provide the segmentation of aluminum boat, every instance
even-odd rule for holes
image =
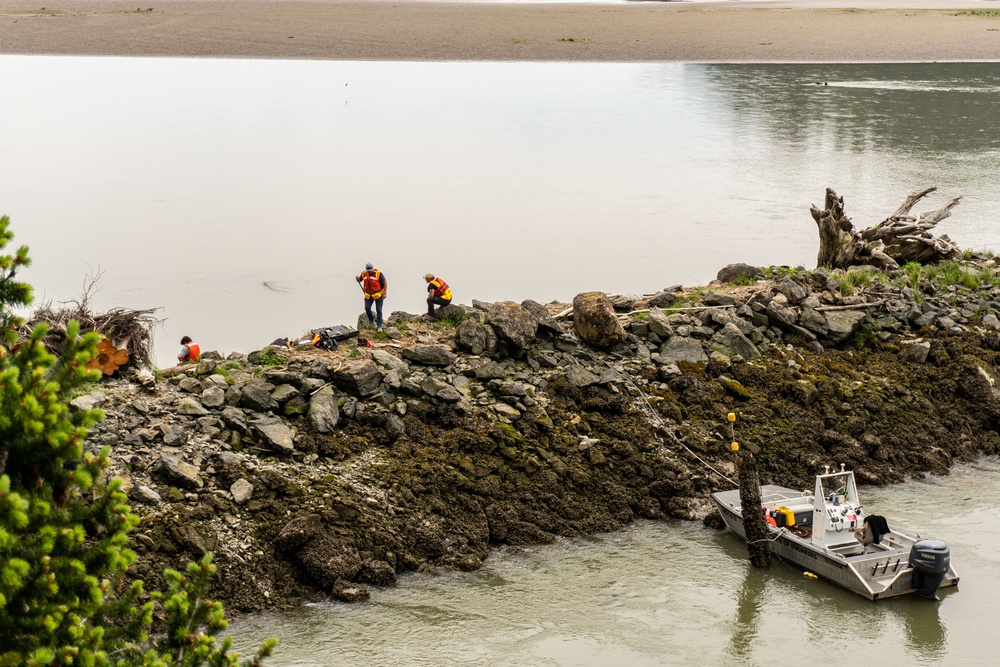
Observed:
[[[912,535],[890,526],[884,517],[867,513],[861,504],[853,471],[839,470],[817,475],[813,494],[772,485],[761,486],[762,511],[767,519],[769,547],[772,553],[783,560],[872,600],[910,594],[936,600],[939,588],[958,585],[959,577],[951,563],[950,550],[944,542]],[[746,540],[739,489],[710,494],[728,528],[742,539]]]

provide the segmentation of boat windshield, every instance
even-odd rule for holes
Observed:
[[[832,497],[846,497],[848,489],[848,473],[836,474],[822,477],[822,498],[829,499]],[[843,503],[843,500],[838,501]]]

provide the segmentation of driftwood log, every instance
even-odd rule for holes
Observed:
[[[963,251],[945,235],[935,237],[930,231],[940,221],[950,216],[952,210],[959,202],[961,197],[954,198],[938,209],[914,215],[909,212],[917,202],[937,188],[931,187],[910,194],[897,210],[875,226],[862,230],[856,230],[850,218],[845,214],[843,198],[831,189],[827,188],[823,210],[811,205],[810,212],[818,227],[820,242],[817,264],[820,267],[845,269],[853,265],[869,265],[881,269],[896,269],[909,262],[928,264],[960,257]]]

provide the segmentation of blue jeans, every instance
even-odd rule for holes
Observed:
[[[365,311],[369,324],[376,324],[377,328],[381,328],[383,324],[383,319],[382,312],[384,297],[381,297],[377,299],[365,299]],[[377,322],[373,316],[371,311],[373,301],[376,307]]]

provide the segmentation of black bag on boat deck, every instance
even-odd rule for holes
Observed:
[[[327,327],[310,330],[310,333],[319,336],[319,340],[316,344],[317,347],[326,350],[331,350],[336,349],[340,341],[349,339],[358,335],[358,331],[349,328],[343,325],[336,325],[338,326]]]

